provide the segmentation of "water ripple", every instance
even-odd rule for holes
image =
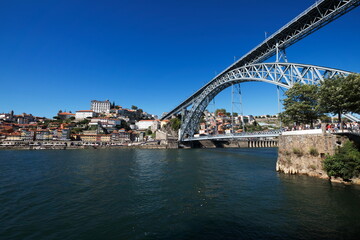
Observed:
[[[164,150],[116,149],[111,150],[37,151],[0,151],[0,220],[1,224],[0,233],[1,239],[252,239],[351,239],[358,236],[360,225],[360,188],[355,186],[331,185],[326,181],[304,176],[295,176],[279,174],[274,171],[277,154],[275,149],[210,149]]]

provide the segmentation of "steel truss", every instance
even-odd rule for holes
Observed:
[[[360,0],[321,0],[316,2],[311,6],[276,32],[267,38],[261,43],[230,66],[204,86],[164,116],[161,119],[167,119],[191,105],[208,86],[217,81],[229,72],[243,66],[263,62],[276,54],[276,49],[284,50],[287,47],[302,39],[336,19],[360,5]]]
[[[208,84],[206,86],[193,102],[191,110],[187,111],[180,129],[179,140],[182,141],[188,137],[192,137],[197,129],[202,114],[212,99],[223,90],[233,84],[252,81],[257,81],[270,83],[287,89],[292,87],[296,83],[316,85],[327,78],[332,78],[336,76],[346,76],[352,73],[351,72],[335,69],[310,65],[291,63],[280,63],[270,63],[254,64],[237,68],[230,71]]]

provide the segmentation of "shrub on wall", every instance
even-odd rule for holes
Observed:
[[[302,150],[301,150],[297,148],[293,148],[293,153],[299,157],[301,157],[303,154]]]
[[[319,154],[317,149],[313,147],[311,147],[309,151],[310,155],[314,156],[318,156]]]

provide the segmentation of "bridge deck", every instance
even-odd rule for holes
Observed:
[[[251,132],[239,133],[229,134],[209,135],[196,137],[192,137],[184,139],[183,141],[186,142],[192,141],[211,140],[217,141],[226,140],[244,139],[265,138],[272,138],[277,137],[281,135],[287,136],[294,135],[304,135],[319,134],[323,134],[323,133],[322,129],[308,129],[310,130],[287,131],[279,131],[281,130],[262,132]],[[343,130],[338,130],[334,132],[330,132],[328,131],[325,133],[340,135],[351,135],[360,136],[360,130],[358,129],[345,129]]]

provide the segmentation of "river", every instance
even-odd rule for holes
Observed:
[[[275,171],[277,148],[244,148],[242,149],[192,149],[156,150],[134,149],[74,150],[52,150],[20,151],[6,150],[0,151],[0,239],[171,239],[352,239],[358,239],[360,231],[360,187],[332,184],[325,180],[302,176],[280,174]]]

